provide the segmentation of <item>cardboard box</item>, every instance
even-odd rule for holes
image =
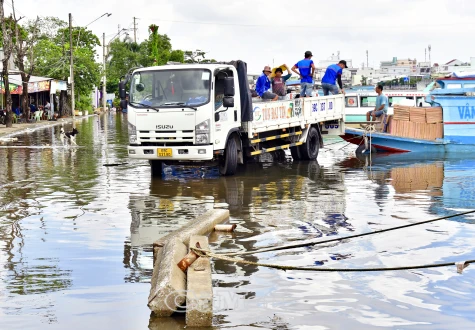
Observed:
[[[429,123],[442,123],[443,121],[443,111],[441,107],[434,107],[430,108],[426,108],[426,122]]]
[[[394,105],[394,118],[395,120],[408,121],[410,120],[410,108],[412,108],[408,106]]]
[[[410,109],[410,120],[411,122],[420,123],[426,123],[426,108],[412,107]]]

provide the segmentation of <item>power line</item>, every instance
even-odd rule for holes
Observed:
[[[353,26],[322,26],[300,25],[282,25],[260,24],[249,24],[231,23],[217,22],[195,21],[173,20],[158,19],[145,18],[145,20],[157,22],[161,22],[182,23],[187,24],[210,25],[227,26],[250,27],[289,28],[299,28],[312,29],[323,30],[346,29],[374,29],[374,25],[368,26],[357,25]],[[472,22],[467,22],[465,23],[457,23],[439,24],[433,25],[421,24],[415,25],[393,26],[385,26],[384,29],[403,29],[410,28],[408,29],[421,28],[428,28],[448,26],[468,25]]]
[[[10,0],[10,3],[9,3],[6,1],[3,2],[7,5],[13,10],[21,15],[26,17],[27,15],[26,16],[23,12],[16,8],[14,10],[13,6],[13,2]]]

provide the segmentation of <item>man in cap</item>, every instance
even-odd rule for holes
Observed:
[[[311,51],[306,51],[304,55],[306,57],[297,63],[292,67],[292,71],[299,75],[301,79],[300,97],[311,97],[313,88],[313,79],[315,68],[312,58],[313,55]]]
[[[270,100],[274,101],[278,100],[278,95],[272,92],[271,89],[271,81],[270,81],[268,76],[272,73],[271,69],[269,66],[265,66],[262,75],[257,79],[256,86],[256,91],[259,96],[264,100]]]
[[[342,93],[345,94],[341,78],[343,69],[348,68],[345,60],[341,60],[338,64],[333,64],[329,66],[326,70],[324,77],[322,79],[322,86],[323,92],[325,96],[329,95],[330,91],[334,96],[339,93],[338,87],[335,85],[337,81]]]

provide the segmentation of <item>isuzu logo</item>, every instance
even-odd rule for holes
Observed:
[[[173,129],[173,125],[156,125],[156,129]]]

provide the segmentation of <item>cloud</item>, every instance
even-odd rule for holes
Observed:
[[[325,59],[340,50],[341,58],[353,59],[354,66],[366,61],[366,50],[369,50],[369,64],[379,66],[379,61],[395,58],[416,58],[420,61],[424,61],[424,49],[431,43],[433,62],[446,62],[455,57],[467,62],[471,54],[475,55],[475,45],[469,42],[475,29],[471,23],[475,17],[475,1],[453,0],[361,0],[357,1],[349,0],[318,2],[310,0],[301,0],[293,2],[278,0],[264,0],[258,1],[244,0],[224,3],[216,0],[148,1],[138,0],[131,3],[119,1],[102,1],[82,0],[79,6],[77,1],[48,0],[46,4],[30,0],[17,2],[17,8],[28,17],[51,15],[67,20],[69,11],[73,13],[74,24],[85,25],[106,12],[113,12],[112,17],[100,19],[89,27],[100,36],[104,32],[110,37],[121,27],[132,28],[133,16],[138,17],[138,34],[140,41],[148,36],[147,26],[153,23],[159,25],[161,33],[167,33],[176,49],[201,49],[208,52],[208,56],[217,60],[242,59],[246,61],[251,72],[260,72],[265,64],[293,64],[302,58],[305,51],[310,49],[314,54],[314,60]]]

